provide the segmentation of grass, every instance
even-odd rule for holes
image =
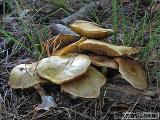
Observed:
[[[27,48],[24,44],[20,42],[20,40],[12,36],[11,33],[6,31],[2,29],[0,29],[0,33],[3,35],[5,36],[3,37],[7,37],[7,39],[11,40],[16,44],[22,47],[28,51],[28,52],[32,53],[31,49]]]
[[[129,29],[126,22],[126,17],[123,12],[123,1],[120,1],[119,7],[117,1],[118,0],[114,0],[112,1],[113,15],[113,26],[115,31],[118,32],[118,27],[119,15],[120,13],[121,25],[122,29],[123,39],[120,44],[118,41],[118,44],[129,46],[136,46],[138,42],[139,47],[142,47],[140,58],[141,58],[145,59],[153,48],[154,48],[156,44],[159,44],[159,40],[158,42],[159,36],[156,35],[159,31],[158,19],[160,16],[156,16],[154,20],[149,20],[149,16],[147,12],[146,11],[144,15],[139,23],[136,22],[136,18],[138,10],[139,1],[137,1],[134,13],[133,23]],[[27,37],[32,46],[33,47],[29,48],[22,43],[20,42],[19,38],[15,38],[12,34],[6,31],[1,27],[0,30],[1,34],[2,34],[9,39],[13,41],[18,45],[27,50],[28,52],[33,53],[34,50],[38,52],[34,53],[37,56],[39,56],[41,51],[40,52],[38,47],[37,49],[37,44],[41,44],[40,46],[43,47],[42,45],[43,40],[40,38],[43,38],[39,32],[39,29],[37,29],[33,26],[30,26],[27,22],[20,18],[17,18],[21,20],[19,20],[19,24],[22,31]],[[70,1],[66,0],[46,0],[50,2],[51,2],[61,9],[66,12],[66,14],[70,15],[67,11],[69,10],[70,6]],[[95,9],[90,9],[90,14],[94,20],[97,24],[101,24],[103,16],[103,12],[99,12],[99,11]],[[19,12],[22,8],[21,7],[20,1],[15,0],[13,1],[6,0],[7,4],[11,7],[9,8],[14,8],[13,6],[13,2],[15,3],[18,13],[21,13]],[[149,30],[149,40],[145,44],[144,41],[144,36]],[[44,18],[42,19],[45,19],[52,15],[56,14],[57,10]],[[42,31],[48,34],[47,32],[47,28],[44,28]],[[114,42],[116,42],[116,38],[117,36],[115,33]],[[29,32],[31,27],[33,28],[32,32]],[[151,25],[155,24],[154,25],[154,26]],[[119,13],[118,11],[119,8]],[[5,10],[4,13],[5,15]]]
[[[44,26],[42,30],[40,30],[33,25],[30,26],[29,24],[23,21],[19,21],[19,25],[21,30],[20,32],[24,35],[24,37],[26,36],[25,42],[22,38],[18,38],[18,36],[15,37],[12,33],[2,29],[1,27],[0,32],[2,34],[4,38],[8,38],[5,40],[10,40],[14,42],[17,45],[24,50],[25,50],[37,58],[41,57],[43,48],[44,48],[43,44],[44,40],[48,39],[49,37],[49,31],[47,26]],[[32,31],[31,29],[32,27]]]
[[[25,41],[22,42],[21,38],[17,37],[19,36],[15,36],[10,32],[6,31],[3,26],[3,25],[0,28],[0,32],[4,38],[8,38],[7,39],[12,41],[17,45],[24,50],[25,50],[38,58],[42,55],[42,51],[44,46],[43,45],[43,41],[49,38],[50,38],[50,36],[49,29],[47,25],[43,25],[43,27],[40,31],[34,24],[34,22],[27,21],[22,18],[21,19],[21,15],[23,10],[23,5],[21,2],[21,0],[17,0],[9,1],[11,0],[6,0],[4,1],[8,4],[12,11],[11,14],[17,15],[16,16],[17,21],[18,19],[18,24],[21,30],[20,32],[25,36],[27,37],[27,41],[23,42]],[[68,12],[70,8],[70,1],[68,0],[45,0],[51,2],[59,8],[59,9],[54,12],[50,13],[46,16],[38,21],[40,21],[40,22],[44,20],[50,18],[48,17],[52,16],[60,11],[62,11],[68,16],[71,14]],[[39,12],[42,10],[37,10],[33,16]],[[4,10],[3,16],[6,16],[6,12]],[[29,42],[30,44],[29,46],[25,44],[25,43]],[[3,21],[1,22],[3,23]]]
[[[155,20],[148,20],[150,19],[148,14],[146,10],[144,14],[144,15],[139,23],[136,22],[136,18],[138,13],[138,5],[140,4],[139,1],[137,1],[135,9],[134,14],[133,22],[130,28],[128,30],[127,27],[126,20],[125,16],[123,12],[123,4],[121,0],[120,5],[120,11],[119,13],[121,17],[120,18],[122,22],[121,25],[122,27],[123,41],[121,41],[122,46],[123,45],[130,46],[137,46],[137,44],[142,48],[140,52],[141,52],[139,57],[143,59],[141,60],[146,60],[146,59],[148,55],[155,47],[155,46],[159,44],[160,46],[159,36],[157,36],[159,31],[160,31],[160,27],[159,22],[160,15],[155,16],[154,19]],[[118,19],[117,4],[118,4],[116,0],[113,0],[113,24],[114,28],[117,32],[118,28],[117,27],[118,25]],[[149,34],[149,40],[147,41],[146,42],[144,36],[145,34]],[[116,39],[116,34],[115,37]]]
[[[42,23],[42,21],[46,20],[44,19],[49,19],[50,17],[55,15],[59,12],[62,11],[65,15],[66,16],[72,15],[68,12],[68,11],[62,8],[59,8],[59,9],[55,11],[50,13],[43,18],[38,21],[41,23]]]
[[[34,25],[34,23],[27,21],[22,18],[21,17],[21,11],[23,10],[20,6],[18,1],[14,0],[16,1],[14,1],[17,9],[16,8],[14,11],[14,13],[16,12],[15,10],[18,10],[17,11],[16,19],[14,16],[14,19],[18,20],[18,24],[20,31],[17,31],[24,35],[24,37],[26,37],[25,41],[19,37],[12,34],[14,33],[6,31],[4,28],[5,25],[2,25],[0,28],[0,32],[5,39],[6,37],[6,40],[12,41],[17,45],[24,50],[25,50],[38,58],[42,55],[42,51],[44,46],[43,45],[43,41],[49,38],[50,36],[49,29],[47,25],[42,25],[44,26],[40,29]],[[13,3],[12,3],[8,1],[7,2],[10,6],[10,8],[13,8]],[[12,20],[12,17],[11,18]]]
[[[123,12],[123,4],[124,3],[120,2],[120,11],[119,13],[121,17],[119,19],[121,19],[122,22],[120,23],[122,27],[123,41],[121,41],[121,44],[127,46],[135,46],[141,48],[140,51],[140,53],[138,57],[140,62],[142,62],[145,64],[146,74],[148,75],[149,81],[147,82],[151,83],[153,80],[151,79],[155,79],[156,80],[154,85],[155,87],[155,83],[157,87],[157,91],[160,91],[159,86],[159,80],[158,80],[160,76],[159,61],[160,52],[158,52],[159,50],[158,51],[160,44],[160,34],[159,36],[160,30],[160,14],[154,14],[156,15],[151,17],[150,14],[152,15],[152,11],[144,11],[144,15],[138,23],[137,24],[136,18],[138,14],[138,7],[140,3],[137,1],[134,13],[134,16],[132,24],[130,28],[129,29],[127,28],[128,26],[126,22],[126,17]],[[113,23],[114,29],[118,30],[117,29],[117,23],[118,19],[117,15],[118,14],[116,6],[119,3],[116,3],[116,0],[113,0]],[[148,65],[151,61],[154,65],[154,67],[152,68],[148,67]],[[148,36],[146,39],[145,36],[148,35]],[[115,38],[116,40],[116,36],[115,34]],[[152,76],[153,78],[149,77]]]
[[[89,11],[92,18],[94,22],[100,25],[102,21],[102,12],[98,11],[100,10],[94,9],[90,9]]]
[[[50,2],[51,2],[56,6],[59,8],[61,8],[65,10],[65,11],[69,11],[71,7],[70,8],[71,2],[70,0],[46,0]]]
[[[118,20],[117,7],[117,0],[113,0],[113,24],[115,32],[117,33],[118,29]],[[115,36],[114,41],[116,41],[116,35],[117,37],[116,33]]]
[[[140,48],[141,46],[142,48],[140,58],[141,58],[145,59],[148,55],[159,42],[158,39],[160,38],[157,35],[160,29],[159,23],[158,19],[159,21],[160,16],[155,16],[154,19],[149,21],[149,16],[147,12],[146,11],[144,15],[139,23],[136,22],[136,18],[138,11],[138,9],[139,1],[136,2],[136,6],[135,8],[133,22],[130,28],[128,28],[126,21],[126,17],[123,12],[123,1],[120,1],[119,7],[117,1],[118,0],[114,0],[112,1],[113,15],[113,26],[115,31],[118,32],[118,22],[120,18],[121,20],[121,25],[122,29],[123,39],[119,44],[129,46],[137,46],[137,42]],[[41,50],[40,52],[38,48],[37,49],[37,44],[41,44],[40,46],[42,47],[42,41],[44,41],[40,38],[43,38],[39,32],[39,29],[37,29],[33,26],[30,26],[27,22],[20,18],[18,18],[19,20],[19,24],[22,31],[27,37],[32,46],[33,47],[29,48],[22,43],[20,42],[19,38],[15,38],[12,34],[6,31],[1,27],[0,30],[1,34],[2,34],[9,39],[13,41],[18,45],[25,49],[29,52],[33,53],[33,50],[37,51],[36,56],[40,55]],[[70,1],[66,0],[46,0],[50,2],[51,2],[61,9],[67,13],[65,14],[71,15],[67,12],[70,7]],[[97,24],[101,24],[103,16],[103,12],[99,12],[99,11],[95,9],[90,9],[90,14],[94,20]],[[15,4],[18,12],[22,9],[21,6],[20,1],[15,0],[13,1],[6,0],[6,3],[11,7],[9,8],[14,8],[12,4]],[[145,44],[144,41],[144,34],[145,34],[148,33],[149,35],[149,39]],[[57,11],[46,16],[44,19],[55,14]],[[42,31],[48,34],[47,32],[47,28],[44,28]],[[117,36],[115,33],[114,42],[116,42],[116,38]],[[31,27],[33,28],[32,32],[29,32]],[[121,17],[119,18],[119,13],[120,15]],[[5,15],[5,10],[4,13]],[[119,8],[119,12],[118,11]]]

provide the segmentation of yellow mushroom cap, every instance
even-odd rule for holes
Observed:
[[[100,92],[100,88],[106,83],[106,79],[104,75],[94,68],[90,66],[85,74],[78,78],[78,79],[62,84],[61,85],[62,90],[63,90],[68,93],[75,96],[85,98],[95,98],[99,96]]]
[[[51,81],[52,82],[56,84],[60,84],[66,82],[67,82],[85,73],[89,66],[91,62],[88,56],[80,54],[66,54],[68,55],[60,56],[53,56],[46,58],[42,59],[37,66],[37,71],[40,76]]]
[[[92,55],[90,57],[92,64],[97,65],[95,66],[108,67],[115,69],[118,69],[118,65],[117,62],[116,62],[112,59],[106,56],[102,56]]]
[[[97,25],[96,23],[82,20],[78,20],[76,21],[71,24],[70,25],[71,30],[72,30],[78,34],[82,36],[88,37],[90,38],[99,39],[104,38],[110,36],[114,34],[114,31],[111,29],[105,29],[98,26]]]
[[[87,38],[86,37],[82,37],[81,39],[76,42],[69,45],[70,46],[65,47],[60,51],[59,51],[58,55],[64,55],[70,53],[76,53],[80,52],[79,47],[78,49],[78,44],[79,44],[86,40]]]
[[[51,55],[52,56],[58,56],[60,52],[64,49],[66,48],[64,47],[59,49],[58,49],[54,51],[53,52]]]
[[[147,88],[147,78],[146,78],[144,70],[142,69],[140,65],[135,62],[134,61],[122,58],[118,57],[120,58],[115,58],[114,60],[118,63],[119,67],[119,71],[125,80],[126,80],[134,87],[138,89],[139,89],[143,90]]]
[[[88,39],[78,45],[79,49],[87,50],[97,54],[100,55],[106,55],[112,57],[119,56],[123,56],[127,55],[128,56],[133,54],[138,53],[138,49],[133,47],[119,46],[113,44],[105,43],[107,42],[103,42],[96,40],[92,39]]]
[[[10,87],[16,89],[23,88],[27,88],[32,87],[37,84],[47,82],[47,81],[41,78],[37,73],[35,69],[37,64],[38,63],[34,63],[30,64],[22,64],[18,65],[14,68],[12,70],[10,74],[9,81],[9,83],[8,81]]]

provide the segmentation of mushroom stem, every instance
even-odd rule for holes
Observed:
[[[56,103],[53,97],[54,96],[47,96],[45,90],[39,85],[41,84],[38,84],[34,86],[35,88],[38,92],[41,97],[42,101],[42,103],[38,105],[36,109],[39,110],[48,110],[52,107],[57,107]]]
[[[102,66],[101,70],[103,75],[106,76],[107,74],[107,67]]]
[[[39,85],[41,84],[36,84],[35,86],[34,84],[34,88],[38,91],[38,93],[41,97],[46,95],[46,93],[44,89]]]

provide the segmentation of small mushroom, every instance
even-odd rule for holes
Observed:
[[[89,66],[91,62],[91,61],[88,56],[80,54],[66,54],[68,55],[60,56],[53,56],[46,58],[42,59],[37,66],[37,71],[40,76],[56,84],[60,84],[66,82],[67,82],[85,73]]]
[[[85,98],[95,98],[99,96],[100,92],[100,88],[106,83],[106,79],[104,75],[94,68],[90,66],[87,71],[84,75],[78,78],[75,79],[77,80],[73,80],[66,83],[61,84],[61,86],[62,90],[74,96]]]
[[[38,91],[38,92],[41,97],[42,101],[42,103],[37,106],[36,109],[39,110],[48,110],[52,107],[57,107],[57,105],[53,96],[47,95],[46,96],[46,91],[38,84],[33,87]]]
[[[138,49],[133,47],[119,46],[112,44],[104,42],[103,42],[96,40],[92,39],[88,39],[83,42],[79,44],[78,45],[79,49],[85,50],[95,53],[99,55],[104,55],[112,57],[121,56],[126,56],[124,55],[128,56],[133,54],[138,53]]]
[[[139,89],[143,90],[147,88],[147,78],[146,78],[144,70],[142,69],[140,65],[135,62],[131,60],[126,59],[118,57],[119,58],[114,58],[114,60],[118,63],[119,67],[119,71],[125,80],[126,80],[134,87],[138,89]]]
[[[78,34],[82,36],[88,37],[90,38],[99,39],[104,38],[110,36],[114,34],[114,31],[111,29],[106,29],[99,27],[96,23],[82,20],[78,20],[76,21],[71,24],[70,25],[71,30],[72,30]]]
[[[71,44],[68,46],[64,48],[60,51],[59,51],[58,55],[64,55],[70,53],[76,53],[74,52],[78,53],[80,50],[78,48],[78,44],[82,43],[83,42],[87,39],[86,37],[82,37],[79,41],[76,42]]]
[[[108,67],[115,69],[118,69],[118,64],[112,59],[106,56],[100,56],[94,55],[90,55],[90,57],[92,64],[97,65],[95,66]]]
[[[10,74],[9,80],[8,84],[9,82],[10,87],[16,89],[33,87],[34,85],[42,83],[47,82],[47,81],[40,77],[37,73],[35,69],[37,64],[38,63],[33,63],[31,64],[21,64],[17,66],[14,68],[13,69]]]
[[[33,87],[37,90],[42,99],[42,102],[39,106],[38,104],[37,110],[42,110],[40,109],[48,110],[52,107],[56,107],[56,104],[53,97],[51,96],[46,96],[45,90],[40,86],[40,83],[44,83],[48,82],[48,81],[42,78],[37,74],[36,70],[37,62],[36,63],[28,64],[21,64],[17,66],[14,68],[13,69],[10,74],[9,80],[9,84],[11,88],[18,89]]]

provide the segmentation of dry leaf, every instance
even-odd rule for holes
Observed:
[[[68,34],[61,34],[59,35],[54,37],[46,41],[45,40],[44,46],[44,48],[45,46],[44,51],[47,51],[48,56],[52,55],[54,52],[55,51],[58,49],[59,49],[65,46],[75,42],[79,40],[80,38],[80,36],[76,36]]]

